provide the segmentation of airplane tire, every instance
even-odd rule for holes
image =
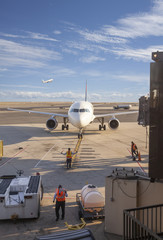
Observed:
[[[66,130],[69,130],[69,125],[66,125]]]
[[[99,125],[99,129],[101,132],[101,125]]]
[[[82,139],[83,137],[83,135],[79,133],[78,134],[78,139]]]
[[[103,129],[106,130],[106,125],[105,126],[104,124]]]
[[[64,125],[62,125],[62,130],[64,130]]]

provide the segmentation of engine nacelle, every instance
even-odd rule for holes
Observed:
[[[108,122],[108,126],[112,129],[114,130],[118,128],[120,124],[119,120],[117,118],[113,118],[109,120],[111,121]]]
[[[54,118],[49,118],[51,119],[48,119],[46,123],[46,127],[50,130],[51,130],[55,129],[58,125],[58,121]]]

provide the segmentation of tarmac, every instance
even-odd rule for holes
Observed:
[[[78,130],[70,124],[68,130],[61,131],[61,118],[59,118],[59,123],[57,128],[51,132],[46,127],[46,120],[48,120],[48,116],[42,116],[42,115],[8,111],[5,107],[19,107],[23,109],[29,109],[41,111],[56,112],[62,112],[66,113],[70,103],[1,103],[0,108],[0,138],[4,143],[4,155],[0,163],[0,175],[16,174],[17,170],[23,170],[25,176],[34,175],[39,172],[42,178],[44,189],[44,194],[41,206],[40,218],[36,219],[20,219],[15,221],[7,220],[0,222],[0,239],[5,240],[16,240],[25,239],[32,240],[37,236],[60,232],[67,230],[65,222],[72,225],[80,223],[78,215],[78,207],[76,201],[76,193],[80,193],[83,186],[89,183],[96,185],[105,198],[105,178],[110,175],[113,169],[118,168],[123,168],[144,171],[148,172],[148,137],[145,130],[147,129],[137,124],[137,114],[122,116],[118,118],[121,122],[120,127],[116,130],[111,130],[108,126],[106,131],[99,131],[97,122],[93,123],[86,128],[84,132],[84,136],[77,155],[73,163],[72,169],[67,170],[65,162],[65,156],[61,154],[61,151],[66,152],[68,147],[74,150],[78,140]],[[98,219],[96,220],[87,220],[86,228],[91,230],[96,240],[117,240],[122,239],[122,236],[117,236],[105,231],[105,219]],[[53,201],[54,192],[60,183],[67,190],[68,194],[66,201],[66,211],[65,220],[60,219],[56,223],[55,208]],[[130,150],[132,140],[136,143],[141,154],[142,160],[139,165],[137,162],[132,160]],[[113,111],[110,104],[104,103],[95,107],[95,112],[105,113]],[[135,103],[134,110],[139,109]]]

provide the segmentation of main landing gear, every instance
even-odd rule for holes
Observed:
[[[105,130],[106,130],[106,125],[104,123],[104,118],[100,118],[102,119],[98,119],[101,124],[100,123],[99,127],[100,132],[102,129]]]
[[[69,130],[69,125],[67,124],[68,120],[67,118],[64,118],[64,124],[62,126],[62,130],[67,129],[65,130]]]

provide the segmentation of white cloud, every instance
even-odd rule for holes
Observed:
[[[69,101],[79,101],[84,100],[84,94],[74,92],[70,91],[56,92],[46,93],[38,91],[13,91],[15,90],[9,91],[10,90],[6,91],[0,91],[0,97],[2,101],[14,101],[12,100],[19,101]],[[88,98],[89,101],[92,102],[113,101],[111,102],[124,101],[128,102],[131,101],[137,101],[141,94],[139,93],[132,93],[128,91],[126,92],[107,92],[93,93],[89,93]]]
[[[136,49],[126,47],[124,48],[117,48],[119,47],[111,49],[110,52],[111,52],[120,57],[121,56],[122,56],[127,59],[132,59],[138,61],[142,61],[147,62],[151,61],[151,53],[157,51],[163,51],[163,45],[158,45],[154,46],[149,46],[149,47],[145,49],[146,48],[142,49],[138,49],[134,48]]]
[[[62,52],[67,53],[73,55],[78,55],[78,52],[74,50],[66,48],[64,48],[63,47]]]
[[[58,35],[62,34],[61,33],[61,31],[57,30],[56,30],[52,32],[55,34]]]
[[[30,89],[30,88],[33,89],[43,89],[46,87],[42,86],[40,86],[36,85],[38,86],[30,85],[16,85],[16,89],[17,88],[21,88]],[[13,88],[14,90],[15,86],[15,85],[9,84],[0,84],[0,87],[11,88]]]
[[[0,72],[4,72],[8,70],[7,68],[0,68]]]
[[[79,100],[84,99],[84,95],[82,94],[74,93],[70,91],[65,92],[57,92],[47,93],[36,91],[16,91],[12,90],[14,91],[0,91],[0,98],[4,98],[4,97],[8,99],[14,99],[27,100],[28,98],[28,101],[40,101],[38,100],[45,101],[51,101],[58,100],[56,101],[63,100]]]
[[[0,32],[0,35],[4,37],[11,38],[17,38],[21,39],[19,38],[25,39],[29,38],[38,40],[42,40],[51,41],[58,42],[58,40],[50,37],[46,34],[36,33],[28,31],[26,31],[24,32],[28,34],[26,35],[19,35],[4,33]]]
[[[24,36],[12,34],[4,33],[0,32],[0,36],[12,38],[26,38]]]
[[[91,70],[83,71],[82,74],[87,76],[94,77],[101,77],[103,73],[102,73],[99,71],[92,69],[94,70]]]
[[[144,82],[142,83],[149,81],[149,75],[137,75],[139,74],[131,75],[126,75],[120,74],[122,75],[114,75],[113,78],[115,79],[119,79],[125,81],[131,82],[135,82],[139,83],[142,82],[140,83]]]
[[[146,62],[151,60],[151,53],[154,49],[162,51],[162,46],[157,46],[147,47],[143,49],[140,48],[138,49],[130,47],[126,44],[132,44],[131,40],[140,37],[144,38],[147,37],[158,37],[163,36],[163,0],[156,0],[151,3],[153,4],[149,12],[141,12],[131,15],[131,14],[125,17],[118,20],[115,25],[106,25],[102,26],[99,30],[91,31],[87,29],[82,29],[74,25],[69,25],[68,29],[79,34],[81,38],[79,42],[75,41],[68,42],[68,48],[74,48],[81,51],[87,51],[97,53],[101,51],[105,53],[112,53],[118,56],[121,56],[125,58],[132,59],[138,61],[142,61]],[[90,61],[85,58],[80,58],[81,61]]]
[[[85,30],[78,30],[78,33],[82,36],[87,40],[98,43],[126,43],[126,40],[122,38],[110,37],[109,38],[108,33],[106,36],[105,32],[98,31],[94,32],[90,32],[87,30],[83,31]]]
[[[132,15],[130,15],[117,21],[117,26],[105,25],[102,30],[108,35],[111,36],[125,38],[135,38],[139,37],[156,36],[163,36],[163,1],[159,0],[160,1],[154,1],[154,2],[150,12],[144,12]]]
[[[77,73],[73,70],[68,68],[63,68],[57,67],[59,68],[55,68],[54,70],[54,74],[55,76],[59,75],[57,76],[63,76],[61,77],[66,76],[72,76],[76,74]]]
[[[86,57],[80,58],[80,61],[84,63],[94,63],[100,61],[105,61],[106,59],[101,57],[93,56],[88,56],[90,57]]]
[[[1,49],[0,62],[1,66],[15,66],[17,65],[27,67],[35,68],[39,67],[43,67],[45,66],[47,61],[52,60],[61,60],[61,56],[59,52],[47,50],[46,48],[25,45],[11,41],[0,39],[0,51]]]
[[[47,34],[43,34],[31,32],[26,32],[28,33],[30,38],[40,40],[52,41],[57,42],[59,41],[53,38],[50,38]]]
[[[134,96],[133,95],[133,93],[124,93],[118,92],[114,92],[110,94],[111,99],[112,98],[116,98],[114,99],[119,98],[126,98]]]

